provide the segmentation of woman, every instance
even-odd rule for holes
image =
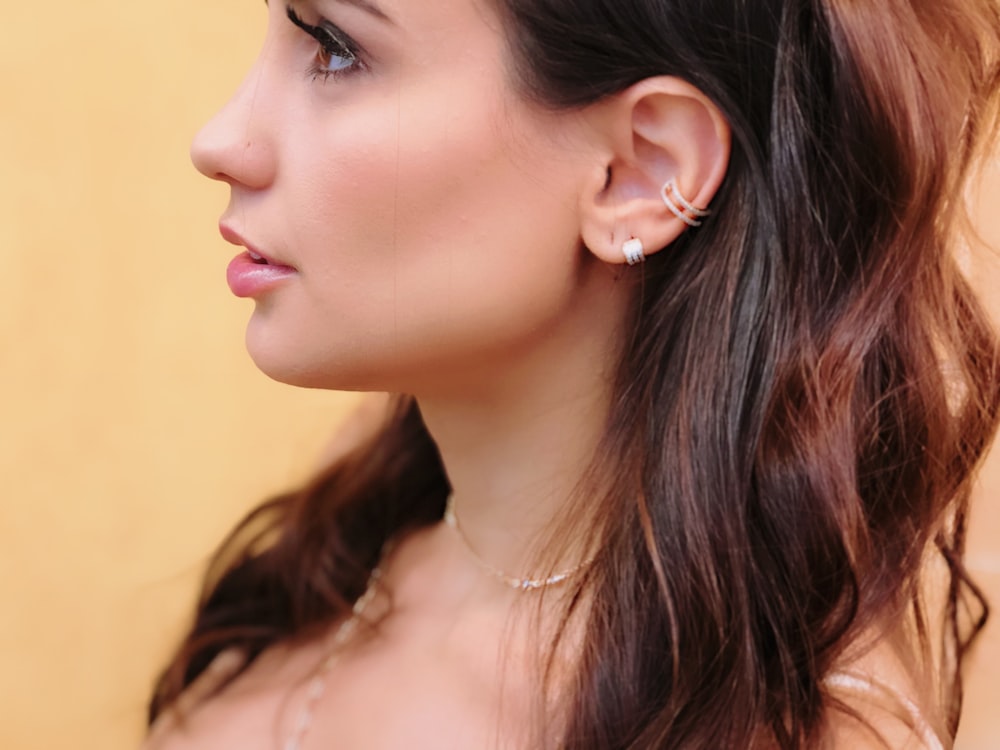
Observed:
[[[967,622],[961,552],[969,484],[1000,413],[997,342],[953,262],[965,175],[993,127],[1000,16],[988,0],[912,3],[901,0],[272,0],[263,52],[233,100],[197,137],[192,155],[199,170],[231,187],[222,235],[247,249],[229,265],[230,287],[255,302],[246,341],[257,366],[276,379],[300,386],[396,392],[386,420],[314,482],[257,510],[222,547],[191,629],[156,687],[148,748],[757,748],[949,746],[958,718],[961,656],[980,622]]]

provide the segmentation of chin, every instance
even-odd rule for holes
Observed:
[[[246,340],[247,351],[257,368],[268,377],[278,382],[302,388],[351,391],[364,391],[379,390],[370,362],[364,363],[357,362],[350,356],[338,356],[328,351],[321,355],[294,345],[303,343],[285,339],[276,341],[256,336],[252,330],[248,329]]]
[[[272,326],[264,325],[252,318],[246,330],[245,342],[248,354],[258,369],[264,374],[275,381],[299,387],[314,388],[329,387],[324,384],[324,370],[312,363],[312,358],[304,355],[291,337],[282,335],[272,330]]]
[[[289,385],[304,388],[339,390],[361,390],[351,384],[351,379],[338,367],[334,367],[329,364],[321,365],[307,357],[297,356],[289,352],[283,352],[261,347],[253,347],[248,344],[248,351],[253,362],[262,373],[273,380]]]
[[[344,391],[372,391],[380,389],[362,378],[348,375],[339,370],[299,365],[251,355],[255,364],[262,373],[273,380],[284,384],[301,388]]]

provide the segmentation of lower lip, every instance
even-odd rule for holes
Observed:
[[[236,256],[230,263],[227,269],[227,282],[234,295],[241,298],[255,297],[270,290],[297,273],[296,269],[286,266],[255,263],[247,251]]]

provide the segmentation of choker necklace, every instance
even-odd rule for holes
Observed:
[[[454,511],[454,504],[453,495],[448,496],[443,520],[455,530],[463,545],[481,568],[510,588],[522,591],[531,591],[562,583],[578,573],[593,562],[594,557],[592,556],[570,569],[544,578],[530,578],[513,576],[492,566],[477,553],[466,536],[459,523]]]

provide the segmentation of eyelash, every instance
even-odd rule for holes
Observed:
[[[324,81],[332,77],[338,78],[362,71],[367,67],[362,60],[359,47],[349,36],[329,21],[322,18],[316,26],[304,22],[289,5],[285,11],[291,23],[313,38],[319,45],[314,62],[307,72],[314,80],[321,77]],[[327,67],[332,57],[341,58],[348,64],[336,70],[331,70]]]

